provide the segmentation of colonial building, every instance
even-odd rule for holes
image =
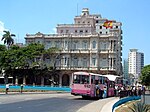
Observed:
[[[114,21],[116,20],[110,20],[103,18],[102,18],[100,14],[90,14],[88,8],[83,8],[81,15],[74,18],[74,24],[59,24],[56,26],[57,32],[56,34],[44,34],[40,32],[39,32],[35,34],[26,34],[25,41],[26,39],[26,44],[33,43],[37,42],[45,45],[45,49],[51,48],[52,47],[56,47],[60,49],[59,56],[51,58],[52,59],[46,59],[45,62],[48,65],[52,64],[52,63],[55,59],[56,63],[56,68],[60,71],[59,74],[59,84],[64,86],[68,86],[70,85],[71,77],[72,72],[77,71],[86,71],[98,73],[103,74],[107,74],[122,75],[122,32],[121,28],[122,24],[119,22]]]

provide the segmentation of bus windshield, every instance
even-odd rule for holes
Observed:
[[[85,75],[73,75],[73,83],[78,84],[89,84],[89,76]]]

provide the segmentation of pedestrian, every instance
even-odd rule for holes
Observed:
[[[142,95],[145,95],[146,87],[142,85],[141,91],[142,89]]]
[[[8,82],[6,85],[6,94],[8,94],[9,86]]]
[[[22,83],[20,86],[21,92],[20,90],[21,94],[23,91],[23,87],[24,87]]]

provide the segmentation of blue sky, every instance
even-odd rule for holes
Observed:
[[[113,19],[119,22],[122,22],[123,38],[123,58],[127,58],[128,56],[129,49],[134,48],[138,49],[139,52],[143,52],[145,56],[145,65],[146,65],[150,64],[150,35],[149,37],[150,29],[150,12],[149,14],[150,9],[149,4],[150,4],[150,0],[94,0],[0,0],[0,36],[2,36],[1,32],[5,29],[10,31],[15,34],[16,34],[15,41],[25,43],[25,39],[24,38],[27,33],[31,34],[35,34],[39,31],[46,34],[51,33],[55,33],[55,28],[57,24],[62,24],[64,23],[69,24],[74,23],[73,17],[77,15],[77,14],[80,15],[81,13],[82,8],[89,8],[91,14],[101,14],[102,17],[110,19]]]

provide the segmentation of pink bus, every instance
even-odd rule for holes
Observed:
[[[110,97],[108,96],[109,90],[108,92],[109,88],[108,89],[110,82],[107,77],[106,77],[103,75],[93,73],[83,72],[75,72],[72,74],[72,78],[71,93],[73,95],[79,95],[83,97],[83,98],[90,97],[94,97],[101,98]],[[114,92],[110,94],[112,96],[113,93],[114,95]]]

